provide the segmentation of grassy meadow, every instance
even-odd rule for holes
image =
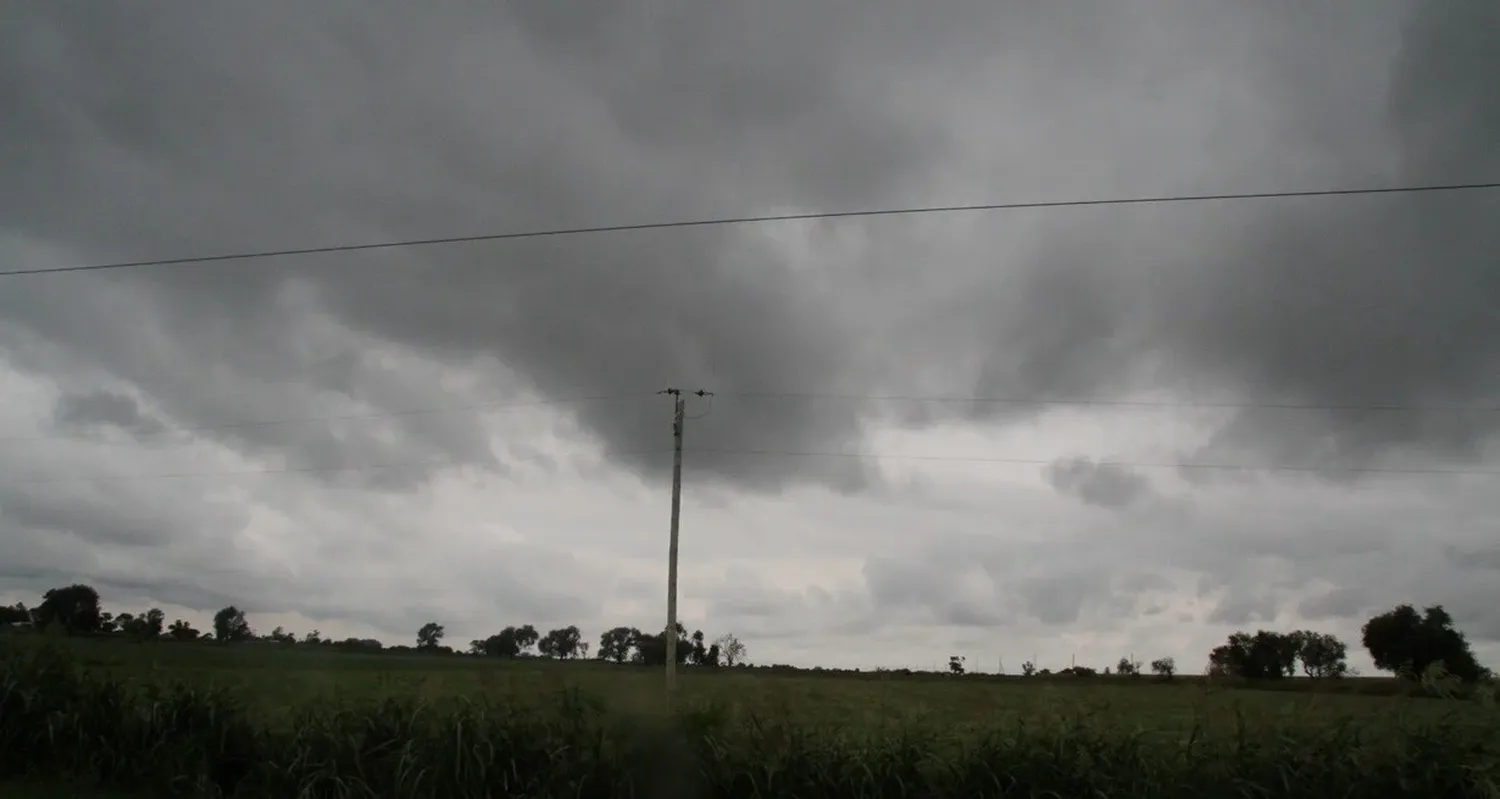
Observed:
[[[52,726],[45,757],[8,763],[0,776],[90,775],[103,785],[185,795],[284,796],[1165,796],[1500,796],[1500,720],[1491,698],[1441,699],[1394,695],[1395,682],[1347,680],[1327,687],[1296,680],[1294,690],[1235,689],[1193,678],[1022,678],[774,673],[756,669],[682,670],[675,711],[665,711],[661,670],[601,663],[353,653],[296,647],[142,644],[84,639],[53,644],[64,656],[12,644],[0,704],[0,742],[9,751],[41,735],[21,727],[21,716]],[[17,787],[0,796],[42,795]],[[157,739],[174,741],[170,756]]]

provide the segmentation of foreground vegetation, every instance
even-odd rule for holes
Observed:
[[[1500,781],[1500,727],[1490,695],[1463,701],[1217,688],[1206,682],[1146,678],[1085,680],[776,676],[755,670],[689,670],[675,714],[662,713],[660,672],[618,664],[315,652],[295,648],[187,646],[12,637],[0,640],[0,780],[67,775],[143,795],[274,797],[829,796],[1493,796]]]

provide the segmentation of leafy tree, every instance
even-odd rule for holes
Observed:
[[[93,633],[100,629],[102,615],[99,596],[95,589],[86,585],[74,584],[66,587],[50,589],[43,595],[43,601],[36,609],[35,614],[37,626],[46,629],[57,629],[68,635]]]
[[[1222,673],[1246,679],[1257,680],[1278,679],[1289,676],[1294,672],[1298,653],[1298,641],[1294,637],[1262,630],[1252,635],[1242,632],[1237,632],[1230,635],[1226,643],[1214,649],[1210,655],[1210,673]]]
[[[597,657],[602,660],[606,660],[618,663],[622,663],[631,658],[633,648],[637,639],[641,636],[640,631],[634,628],[620,626],[606,631],[601,634],[597,651]]]
[[[1125,676],[1133,676],[1139,674],[1139,664],[1128,658],[1122,657],[1118,662],[1116,666],[1116,673]]]
[[[178,619],[173,622],[167,629],[168,635],[173,639],[179,641],[195,641],[199,639],[200,633],[184,620]]]
[[[144,616],[145,626],[143,632],[143,637],[152,640],[160,638],[163,634],[165,619],[165,614],[160,608],[150,608]]]
[[[1031,677],[1037,675],[1037,668],[1034,663],[1028,660],[1023,663],[1021,668],[1023,677]]]
[[[99,631],[108,634],[115,633],[120,627],[120,621],[108,612],[101,612]],[[127,619],[131,614],[125,613],[120,616]]]
[[[316,645],[323,642],[320,631],[316,629],[305,634],[302,640],[304,644]]]
[[[1150,665],[1152,672],[1165,677],[1170,680],[1176,672],[1175,658],[1170,657],[1164,657],[1153,661]]]
[[[647,665],[664,666],[666,662],[666,651],[667,641],[665,632],[654,635],[639,634],[634,643],[635,653],[635,661]],[[676,626],[677,639],[676,648],[676,662],[680,665],[686,662],[691,650],[691,642],[683,625],[679,622]]]
[[[428,622],[421,627],[417,634],[417,648],[421,650],[435,650],[439,648],[440,642],[446,633],[443,626],[435,622]]]
[[[948,662],[948,669],[950,673],[957,675],[961,675],[965,673],[964,663],[967,658],[957,655],[950,655]]]
[[[723,664],[731,667],[744,663],[747,651],[745,646],[733,633],[728,633],[718,638],[715,642],[719,649]]]
[[[1475,658],[1464,634],[1453,627],[1452,618],[1441,605],[1433,605],[1420,614],[1409,604],[1402,604],[1367,621],[1362,630],[1362,641],[1377,667],[1410,679],[1420,679],[1434,663],[1441,663],[1446,673],[1464,682],[1475,682],[1482,678],[1484,671]]]
[[[546,657],[565,659],[576,657],[579,651],[579,646],[581,642],[581,634],[577,626],[569,626],[564,628],[549,631],[537,644],[539,652]]]
[[[485,654],[490,656],[512,658],[519,656],[523,650],[517,628],[509,625],[500,632],[485,640]]]
[[[538,644],[540,639],[540,635],[534,626],[530,624],[525,624],[515,629],[514,637],[518,650],[518,654],[525,653],[532,647]]]
[[[288,645],[296,643],[296,636],[285,631],[283,627],[278,626],[267,636],[268,640],[279,644]]]
[[[471,651],[484,656],[513,658],[519,656],[528,648],[537,642],[538,638],[535,628],[530,624],[519,627],[508,626],[498,633],[480,641],[471,642]]]
[[[1344,676],[1348,672],[1346,644],[1334,635],[1309,631],[1299,631],[1290,635],[1298,647],[1298,656],[1306,676],[1314,678],[1336,678]]]
[[[216,613],[213,620],[214,636],[217,641],[224,644],[250,640],[253,636],[253,632],[243,611],[234,606],[227,606]]]
[[[13,606],[0,606],[0,625],[17,625],[30,623],[31,619],[31,612],[29,612],[23,603],[18,602]]]

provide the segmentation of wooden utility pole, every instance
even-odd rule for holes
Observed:
[[[679,541],[684,429],[686,418],[686,399],[679,388],[667,388],[657,393],[672,396],[674,401],[673,429],[673,462],[671,508],[668,559],[667,604],[667,621],[664,634],[665,654],[665,683],[667,700],[670,705],[675,694],[677,655],[677,598]],[[692,393],[701,398],[711,396],[710,392],[701,389]]]

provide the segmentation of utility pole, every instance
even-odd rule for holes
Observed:
[[[670,387],[657,393],[672,396],[674,401],[673,432],[673,466],[668,562],[667,610],[667,622],[664,634],[666,691],[669,708],[675,693],[677,654],[677,595],[680,516],[684,429],[686,418],[686,399],[680,389]],[[711,396],[710,392],[701,389],[692,393],[701,398]]]

